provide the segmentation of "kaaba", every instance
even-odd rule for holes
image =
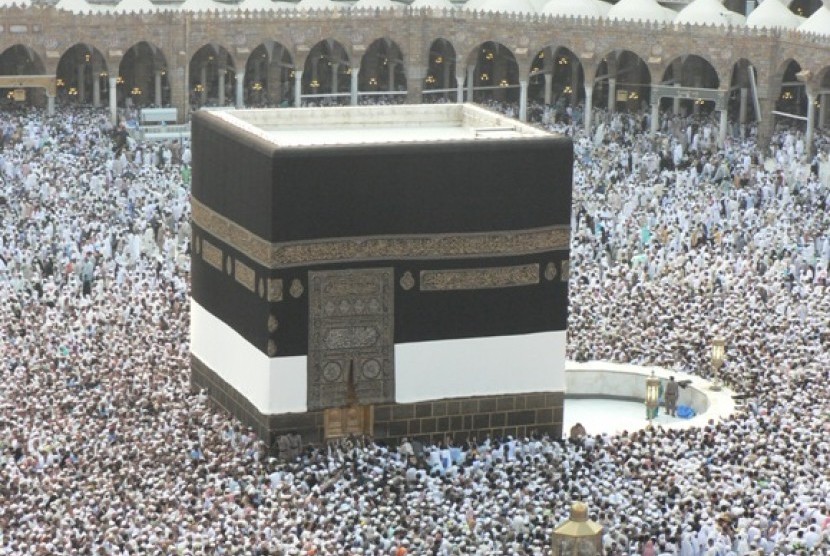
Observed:
[[[191,360],[193,389],[205,389],[211,401],[239,418],[274,448],[284,435],[300,435],[305,443],[318,443],[351,434],[364,434],[393,443],[407,437],[426,441],[545,434],[561,437],[567,319],[573,146],[570,140],[472,105],[437,105],[202,111],[193,115]]]

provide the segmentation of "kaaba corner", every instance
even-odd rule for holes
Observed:
[[[301,109],[198,111],[193,118],[191,361],[193,388],[206,388],[211,400],[237,416],[273,446],[280,434],[298,433],[310,444],[349,434],[365,434],[393,442],[405,436],[428,440],[540,433],[561,437],[567,319],[573,148],[571,141],[469,104]]]

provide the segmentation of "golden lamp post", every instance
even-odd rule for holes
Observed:
[[[647,418],[649,422],[649,427],[652,427],[652,420],[656,417],[659,404],[660,379],[655,376],[654,370],[652,370],[651,375],[646,380],[646,384],[645,403],[647,411]]]
[[[603,527],[597,523],[589,520],[587,505],[581,502],[574,502],[571,507],[570,518],[558,526],[553,532],[551,556],[601,556],[603,552],[602,539]]]
[[[725,339],[719,336],[713,339],[711,351],[711,362],[714,374],[710,390],[715,391],[721,391],[720,378],[720,370],[724,364],[725,360]]]

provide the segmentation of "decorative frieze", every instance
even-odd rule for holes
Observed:
[[[425,270],[420,272],[420,290],[427,291],[474,290],[481,289],[510,287],[534,285],[539,283],[539,265],[534,263],[523,265],[500,267],[441,270]]]
[[[457,258],[474,258],[537,253],[569,249],[570,231],[569,226],[554,226],[523,230],[512,230],[476,233],[442,234],[426,234],[407,236],[358,237],[275,243],[271,243],[193,199],[192,204],[193,221],[202,229],[266,268],[276,269],[317,264],[349,261]]]

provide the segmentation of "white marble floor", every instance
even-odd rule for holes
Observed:
[[[581,423],[589,435],[606,433],[613,434],[626,430],[630,432],[647,427],[645,405],[641,402],[631,402],[602,399],[566,399],[564,405],[563,428],[563,435],[567,436],[570,429],[577,422]],[[689,426],[689,420],[677,418],[666,415],[661,407],[660,414],[653,424],[665,427],[682,427]]]

